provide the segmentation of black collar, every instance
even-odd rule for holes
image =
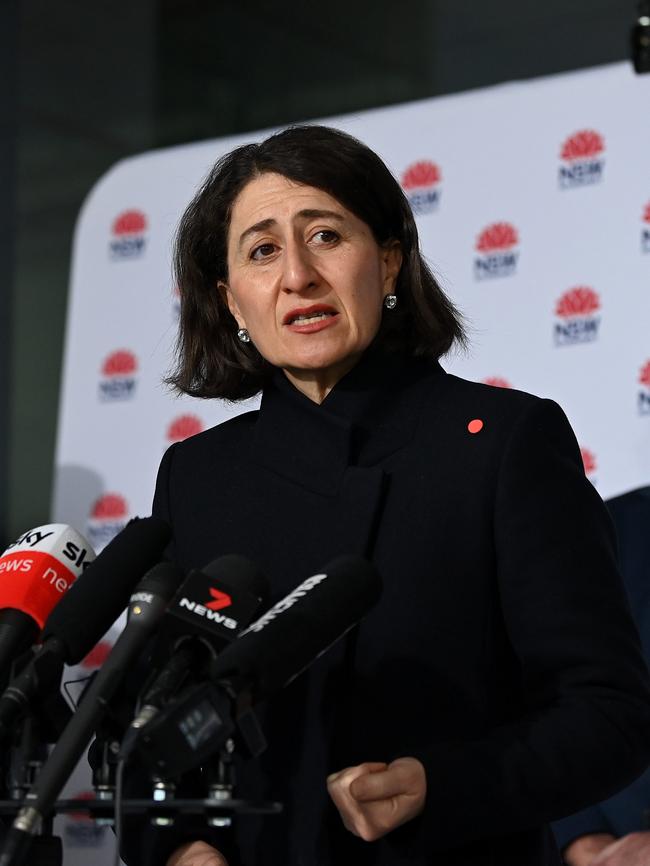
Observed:
[[[390,454],[405,446],[411,438],[426,395],[424,384],[445,374],[437,363],[419,361],[369,350],[361,360],[335,387],[319,406],[294,387],[281,370],[277,370],[264,390],[255,436],[253,459],[259,464],[303,487],[326,496],[335,496],[340,490],[348,466],[373,467]]]

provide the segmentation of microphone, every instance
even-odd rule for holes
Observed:
[[[86,567],[95,559],[95,553],[86,539],[71,527],[63,524],[49,524],[34,528],[23,534],[7,548],[0,558],[0,678],[8,677],[12,662],[33,644],[50,613]]]
[[[145,572],[159,560],[172,532],[165,521],[151,517],[143,519],[135,518],[109,543],[88,567],[53,611],[45,623],[42,646],[35,656],[9,685],[0,697],[0,741],[11,734],[16,721],[36,699],[58,688],[64,663],[71,665],[78,664],[116,620],[128,603],[133,587]]]
[[[140,730],[151,721],[178,691],[191,674],[195,680],[202,675],[204,658],[214,658],[219,651],[234,639],[267,602],[268,586],[266,578],[254,563],[240,555],[225,555],[199,570],[191,571],[164,614],[159,631],[159,638],[166,643],[176,639],[170,658],[143,695],[139,711],[127,730],[122,742],[119,758],[126,759],[131,754]]]
[[[108,703],[118,687],[127,669],[142,650],[182,579],[182,572],[176,565],[166,562],[157,565],[146,574],[131,596],[126,626],[118,638],[109,656],[85,692],[77,709],[54,748],[35,782],[28,793],[8,835],[0,857],[0,863],[20,863],[29,849],[29,840],[37,831],[41,821],[50,811],[55,800],[91,739],[97,724],[103,716]]]
[[[343,556],[334,560],[319,573],[311,576],[246,629],[210,666],[209,682],[190,688],[143,729],[138,744],[138,753],[154,774],[167,778],[174,778],[199,765],[215,752],[238,727],[246,735],[251,732],[249,707],[290,683],[295,677],[356,624],[378,600],[381,593],[381,580],[374,566],[358,556]]]

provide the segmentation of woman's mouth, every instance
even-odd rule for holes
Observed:
[[[302,314],[291,318],[288,324],[309,323],[322,320],[335,315],[335,313],[325,312],[319,312],[306,315]]]
[[[287,326],[291,330],[302,333],[312,333],[329,326],[334,323],[338,315],[338,311],[331,307],[323,305],[315,305],[305,308],[292,310],[284,317],[283,324]]]

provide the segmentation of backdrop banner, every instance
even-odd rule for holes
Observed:
[[[502,387],[513,387],[557,400],[566,411],[581,445],[586,473],[604,499],[650,482],[650,111],[650,75],[636,76],[628,62],[323,120],[354,135],[379,153],[400,181],[416,212],[423,251],[445,290],[466,316],[471,340],[469,353],[446,356],[442,366],[458,375]],[[234,146],[266,137],[265,131],[146,153],[118,163],[94,186],[80,213],[74,241],[52,520],[73,524],[99,549],[134,515],[149,515],[157,467],[167,446],[257,405],[256,399],[238,405],[173,396],[162,382],[171,365],[180,304],[171,274],[172,239],[179,217],[214,162]],[[92,862],[110,861],[112,834],[85,822],[65,819],[63,829],[70,865],[87,863],[88,846],[99,849]],[[69,795],[88,790],[88,774],[78,774],[68,788]]]

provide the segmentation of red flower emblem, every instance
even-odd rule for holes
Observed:
[[[409,190],[431,186],[441,181],[441,172],[438,166],[434,162],[423,160],[415,163],[408,167],[402,175],[401,184],[404,190]]]
[[[136,372],[137,368],[137,363],[135,355],[131,352],[127,350],[117,350],[107,357],[102,367],[102,373],[106,376],[128,375]]]
[[[482,231],[477,240],[476,249],[481,252],[489,252],[509,249],[516,245],[519,241],[517,230],[509,222],[497,222],[488,226]]]
[[[112,225],[112,233],[117,236],[138,234],[147,230],[147,219],[144,213],[135,209],[131,209],[120,214],[114,221]]]
[[[579,286],[569,290],[563,294],[557,303],[555,311],[556,315],[562,317],[567,318],[580,315],[588,315],[600,309],[601,304],[598,294],[592,289],[586,286]]]
[[[577,160],[595,156],[603,152],[605,148],[604,139],[597,131],[586,129],[578,132],[567,138],[562,147],[561,152],[561,158],[565,160]]]

